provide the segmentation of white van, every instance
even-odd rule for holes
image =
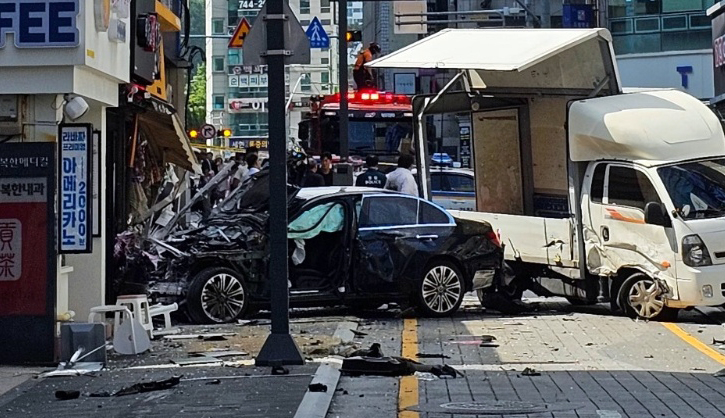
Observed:
[[[511,274],[488,283],[474,283],[481,293],[493,291],[516,298],[525,287],[543,295],[561,295],[576,303],[610,302],[630,315],[650,319],[671,319],[680,308],[725,304],[725,137],[720,121],[708,107],[688,94],[673,90],[622,92],[609,34],[605,29],[532,29],[446,30],[371,63],[376,67],[407,67],[429,63],[460,71],[460,76],[436,96],[417,97],[413,104],[417,127],[425,114],[469,111],[473,128],[473,155],[476,185],[476,212],[452,212],[457,217],[488,220],[500,232]],[[426,161],[425,130],[416,130],[419,161]],[[429,175],[421,190],[430,197]],[[479,45],[474,57],[468,47]]]

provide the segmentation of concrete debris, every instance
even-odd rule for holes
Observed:
[[[378,343],[374,343],[367,349],[363,349],[357,350],[351,353],[348,357],[366,357],[379,358],[383,357],[381,349],[381,345]]]
[[[527,367],[522,371],[521,375],[526,376],[541,376],[541,373],[532,368],[528,367]]]
[[[194,365],[214,363],[220,363],[223,361],[218,358],[213,357],[205,355],[200,355],[196,356],[187,358],[175,359],[169,360],[173,363],[177,364],[181,366]]]
[[[197,339],[208,341],[223,341],[227,338],[219,339],[219,337],[227,337],[236,336],[236,333],[206,333],[204,334],[188,334],[168,335],[164,336],[164,339],[169,340]]]
[[[308,386],[308,390],[311,392],[327,392],[328,388],[327,385],[320,383],[312,383]]]

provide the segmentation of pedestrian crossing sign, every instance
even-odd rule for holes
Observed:
[[[228,44],[228,48],[242,48],[244,43],[245,38],[250,31],[251,27],[246,18],[242,18],[234,32]]]
[[[330,39],[324,28],[318,18],[314,17],[306,31],[306,34],[310,41],[310,48],[330,48]]]

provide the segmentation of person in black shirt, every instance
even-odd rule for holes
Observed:
[[[378,158],[374,155],[369,155],[366,159],[367,171],[359,175],[356,181],[355,185],[359,187],[367,187],[384,188],[387,178],[383,173],[378,170]]]
[[[317,164],[314,159],[310,158],[308,161],[308,169],[304,176],[302,183],[302,187],[320,187],[325,186],[325,181],[322,175],[317,172],[318,170]]]
[[[322,155],[322,164],[320,173],[324,179],[325,183],[325,186],[332,186],[333,184],[332,156],[331,152],[323,152]]]

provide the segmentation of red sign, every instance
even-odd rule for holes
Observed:
[[[49,190],[46,177],[19,177],[15,178],[0,178],[0,316],[25,315],[46,315],[46,300],[48,265],[47,243],[48,237],[47,202]]]

